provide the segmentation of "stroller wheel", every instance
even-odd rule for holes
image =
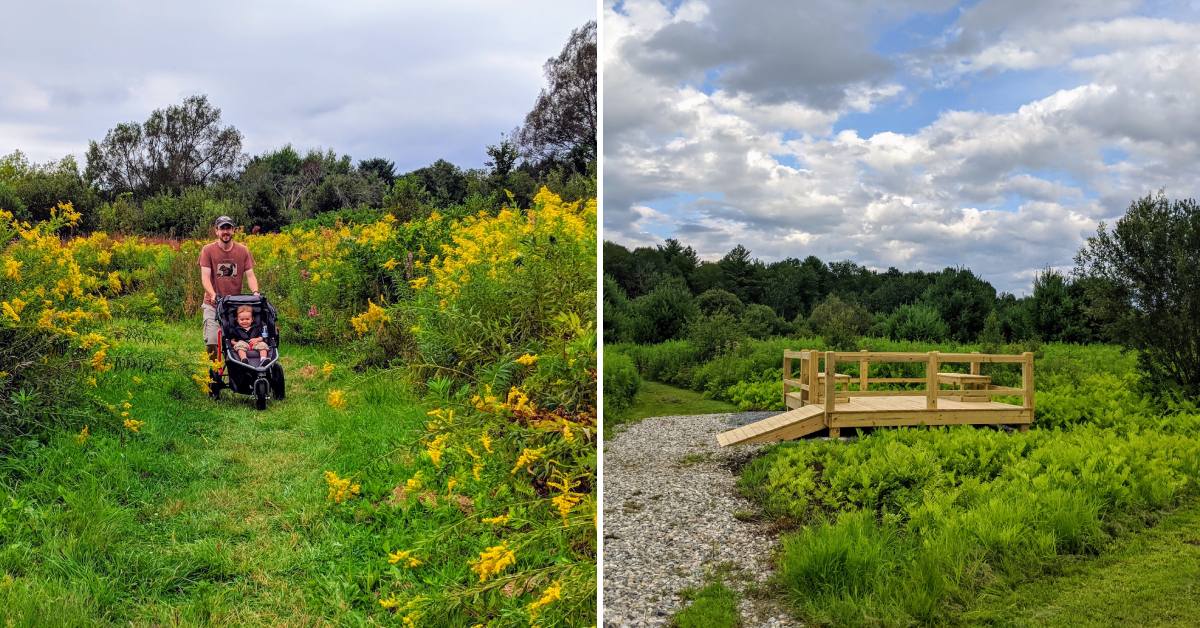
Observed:
[[[256,380],[254,385],[255,405],[257,410],[265,410],[267,405],[268,391],[269,385],[266,379],[261,378]]]
[[[271,385],[271,395],[273,399],[282,400],[285,398],[285,381],[283,368],[281,364],[276,364],[272,370]]]

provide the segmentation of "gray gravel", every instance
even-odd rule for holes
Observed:
[[[604,625],[638,627],[665,626],[684,603],[678,594],[682,589],[703,586],[705,574],[722,565],[732,568],[726,584],[741,591],[765,580],[772,572],[771,556],[778,539],[764,523],[738,521],[733,514],[759,512],[755,505],[736,494],[734,468],[758,448],[754,446],[718,447],[716,440],[717,433],[776,414],[772,412],[645,418],[604,443]],[[775,600],[742,594],[741,611],[745,626],[798,626]]]

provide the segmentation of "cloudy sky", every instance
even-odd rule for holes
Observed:
[[[137,1],[75,2],[51,0],[5,7],[0,45],[0,155],[19,149],[38,162],[75,154],[81,161],[89,139],[99,139],[119,121],[144,121],[152,110],[178,103],[191,94],[204,93],[223,111],[223,120],[244,133],[244,151],[254,154],[290,143],[299,148],[330,148],[359,160],[379,155],[395,161],[401,173],[443,157],[463,167],[480,167],[486,159],[484,149],[522,122],[544,84],[542,64],[560,51],[572,30],[597,17],[593,0],[542,0],[506,5],[486,0],[436,2],[389,2],[384,0],[211,2],[197,3]]]
[[[849,259],[875,268],[930,269],[966,265],[1002,290],[1025,294],[1040,267],[1070,268],[1074,254],[1099,221],[1119,216],[1134,198],[1162,189],[1171,197],[1196,197],[1200,180],[1200,2],[993,0],[963,3],[929,0],[804,1],[630,0],[604,5],[604,142],[605,238],[630,246],[653,245],[673,236],[713,260],[741,242],[764,261],[814,254],[826,261]]]

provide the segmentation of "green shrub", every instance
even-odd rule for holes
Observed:
[[[727,399],[739,409],[744,411],[759,410],[784,410],[785,406],[782,399],[781,386],[780,382],[767,380],[756,382],[740,382],[731,386],[724,391],[723,398]]]
[[[950,334],[949,328],[941,318],[936,309],[930,306],[921,304],[914,304],[899,307],[883,321],[884,331],[888,337],[899,340],[907,340],[939,342],[948,338]]]
[[[632,359],[626,354],[607,348],[604,353],[604,402],[606,412],[619,413],[631,407],[641,383],[636,367]]]
[[[715,314],[699,316],[688,323],[686,330],[687,337],[698,351],[701,359],[707,359],[732,351],[739,341],[743,339],[745,335],[737,319],[729,312],[725,310],[719,310]]]

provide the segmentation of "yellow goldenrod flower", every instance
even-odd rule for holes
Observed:
[[[352,484],[350,478],[342,478],[332,471],[326,471],[324,475],[329,488],[327,498],[335,503],[341,503],[347,499],[359,495],[361,487],[360,484]]]
[[[105,363],[107,347],[102,347],[92,356],[91,363],[93,369],[97,372],[102,373],[112,369],[112,365]]]
[[[22,264],[20,261],[10,258],[5,260],[5,274],[6,278],[16,281],[21,281],[21,275],[20,271]]]
[[[322,374],[328,378],[333,372],[335,368],[335,365],[327,361],[326,361],[322,367]]]
[[[479,582],[484,582],[489,578],[498,574],[511,565],[515,563],[515,553],[509,549],[507,540],[499,545],[489,547],[481,553],[478,559],[470,562],[472,570],[479,574]]]
[[[480,436],[479,440],[484,449],[488,453],[493,453],[492,446],[492,440],[490,436],[485,432]]]
[[[124,427],[130,431],[136,433],[140,431],[140,427],[144,425],[144,421],[137,420],[130,418],[126,418],[123,423]]]
[[[389,258],[387,261],[382,264],[383,268],[389,271],[393,270],[398,265],[398,261],[393,258]]]
[[[90,435],[89,429],[88,425],[85,424],[80,432],[75,439],[77,443],[81,445],[85,443],[88,439]]]
[[[327,397],[327,404],[331,407],[338,410],[344,409],[347,404],[345,397],[344,391],[337,389],[329,390]]]
[[[481,481],[481,472],[484,466],[481,461],[477,461],[473,466],[472,473],[473,476],[476,481]]]
[[[482,518],[480,522],[493,525],[503,525],[507,523],[510,519],[510,515],[506,513],[498,516],[486,518]]]
[[[562,598],[561,582],[556,581],[545,589],[539,599],[529,604],[527,608],[531,618],[535,618],[542,608]]]
[[[565,526],[568,515],[573,508],[581,502],[583,498],[582,494],[572,492],[575,487],[579,485],[579,481],[572,481],[560,472],[556,470],[554,473],[554,478],[547,482],[547,486],[551,488],[557,489],[560,493],[551,500],[559,512]]]
[[[560,515],[563,518],[565,526],[568,514],[578,503],[582,501],[583,495],[570,492],[566,492],[558,495],[551,500],[558,510]]]
[[[530,366],[537,362],[538,356],[534,354],[530,354],[526,353],[516,359],[516,362],[525,366]]]
[[[389,554],[388,562],[391,564],[403,563],[403,565],[409,568],[414,568],[421,565],[422,561],[412,556],[412,550],[399,550]]]
[[[434,465],[440,467],[441,457],[445,449],[446,442],[449,438],[449,434],[441,434],[428,444],[426,451]]]
[[[0,303],[0,310],[6,318],[11,319],[13,323],[21,323],[21,319],[19,315],[19,311],[11,302],[5,301]]]
[[[531,449],[525,448],[517,460],[510,474],[515,474],[517,470],[525,466],[526,468],[541,457],[544,451],[544,448]]]
[[[409,281],[411,287],[415,290],[419,290],[425,287],[428,283],[428,276],[422,276],[417,278],[416,278]]]
[[[531,412],[535,410],[534,406],[530,403],[527,395],[518,388],[514,386],[509,391],[506,402],[506,407],[513,412]]]
[[[451,494],[456,487],[458,483],[458,479],[453,477],[448,480],[447,485],[447,494]]]
[[[393,597],[390,597],[385,599],[381,599],[379,602],[382,608],[390,610],[396,608],[400,606],[400,602]]]
[[[366,333],[373,328],[377,329],[382,327],[384,323],[391,321],[390,317],[383,308],[382,308],[369,299],[367,311],[352,318],[351,323],[354,329],[361,335]]]

